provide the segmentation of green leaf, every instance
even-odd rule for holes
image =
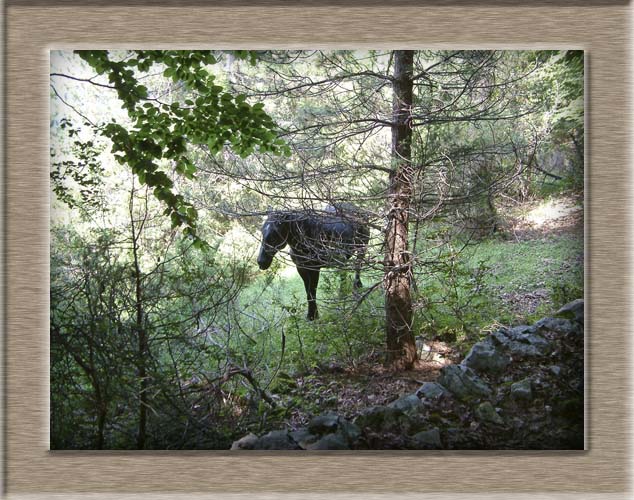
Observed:
[[[171,212],[170,216],[172,228],[176,228],[180,226],[182,224],[182,220],[177,212]]]

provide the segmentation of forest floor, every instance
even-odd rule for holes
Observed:
[[[583,221],[583,201],[580,196],[566,195],[544,201],[527,202],[510,209],[506,218],[509,224],[506,231],[518,241],[542,239],[552,236],[567,235],[582,237],[584,228]]]
[[[435,381],[443,365],[460,362],[463,355],[448,342],[418,340],[422,355],[415,368],[404,372],[391,371],[382,365],[379,354],[372,354],[352,367],[330,362],[296,379],[296,386],[289,394],[311,402],[310,408],[300,405],[293,409],[287,422],[293,430],[306,425],[318,407],[320,413],[332,411],[347,418],[352,418],[365,408],[378,405],[386,405],[403,395],[414,393],[425,381]],[[583,241],[583,199],[569,195],[538,202],[529,202],[507,208],[504,213],[504,243],[509,245],[558,240],[564,238]],[[554,308],[553,300],[543,282],[537,281],[532,285],[515,287],[506,284],[498,286],[499,299],[506,308],[512,310],[517,318],[527,317],[539,310],[549,310]],[[566,273],[572,268],[583,268],[583,255],[575,257],[578,262],[556,261],[547,257],[543,259],[546,273],[560,273]]]
[[[403,395],[415,392],[424,382],[436,380],[440,370],[450,358],[451,350],[441,343],[439,351],[447,353],[447,361],[419,360],[413,370],[395,372],[384,367],[378,357],[372,356],[352,368],[329,365],[314,371],[307,376],[298,379],[298,392],[302,392],[304,398],[312,397],[312,401],[320,408],[320,412],[333,411],[344,417],[351,419],[367,407],[386,405]],[[293,409],[289,423],[292,428],[298,428],[306,425],[313,415],[303,407]]]
[[[527,202],[510,209],[506,215],[507,226],[505,234],[511,242],[530,242],[551,241],[559,239],[571,239],[583,241],[584,229],[583,200],[578,196],[567,195],[544,201]],[[523,288],[515,289],[502,289],[499,297],[503,303],[519,317],[527,316],[536,312],[539,306],[546,306],[553,303],[548,290],[542,282],[536,282],[534,287],[530,289]],[[572,261],[557,262],[553,259],[547,257],[542,260],[542,264],[547,268],[552,263],[559,268],[554,272],[561,273],[569,272],[572,267],[579,266],[583,267],[583,255],[579,255]]]

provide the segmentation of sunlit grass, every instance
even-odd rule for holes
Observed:
[[[435,336],[471,340],[493,324],[515,324],[532,321],[553,313],[561,303],[583,295],[583,239],[576,234],[561,234],[523,241],[495,238],[468,247],[456,257],[457,273],[453,282],[447,272],[433,272],[425,268],[419,269],[416,287],[411,290],[415,302],[414,333],[431,339]],[[267,353],[281,356],[282,334],[286,343],[286,361],[295,364],[327,355],[333,359],[354,359],[353,353],[366,352],[384,342],[384,295],[380,284],[370,292],[361,305],[357,304],[351,285],[353,273],[323,268],[317,293],[320,318],[314,322],[306,321],[307,304],[303,283],[294,266],[284,255],[278,255],[269,271],[256,271],[256,280],[240,293],[238,308],[256,319],[250,322],[253,332],[266,328]],[[382,279],[379,267],[362,270],[363,294]],[[535,218],[547,212],[549,221],[560,212],[558,203],[540,205],[533,213]],[[523,304],[524,297],[538,304]]]
[[[473,264],[484,260],[490,267],[490,272],[486,280],[491,284],[503,284],[510,288],[532,288],[546,285],[548,281],[560,273],[573,268],[582,268],[583,241],[577,238],[567,237],[562,237],[554,239],[534,240],[521,242],[505,241],[489,241],[483,242],[477,246],[470,252],[469,261]]]

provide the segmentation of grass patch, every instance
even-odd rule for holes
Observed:
[[[499,286],[516,290],[529,290],[538,287],[550,286],[558,282],[560,277],[569,271],[583,268],[582,258],[583,254],[583,242],[576,237],[562,237],[543,240],[533,240],[521,242],[499,241],[494,240],[483,242],[475,247],[467,258],[472,266],[481,261],[487,262],[490,267],[486,282],[490,285]]]
[[[477,339],[482,331],[497,323],[508,324],[528,323],[552,313],[563,304],[583,296],[583,240],[573,235],[560,235],[546,238],[518,242],[499,239],[490,239],[468,247],[459,253],[436,254],[436,269],[420,279],[416,301],[417,308],[415,324],[416,330],[426,338],[436,338],[452,342],[470,342]]]
[[[414,333],[426,339],[437,339],[469,345],[495,324],[513,324],[530,323],[553,312],[565,303],[583,296],[583,237],[578,231],[533,233],[534,239],[519,241],[498,237],[482,241],[459,252],[451,252],[451,245],[419,257],[422,263],[416,270],[416,285],[412,290],[414,305]],[[258,274],[253,283],[241,292],[237,304],[243,329],[253,335],[259,347],[258,362],[271,364],[282,356],[282,340],[285,348],[283,364],[286,369],[309,369],[327,360],[353,365],[370,352],[382,349],[384,342],[384,323],[383,290],[379,285],[359,306],[352,289],[352,273],[326,269],[322,271],[318,291],[319,319],[313,322],[306,321],[307,304],[303,284],[294,267],[275,260],[274,269]],[[444,239],[442,223],[438,222],[419,234],[419,240],[429,244]],[[559,205],[548,202],[526,212],[536,217],[544,217],[549,228],[558,215],[548,219]],[[381,281],[380,269],[366,269],[361,273],[366,288]]]

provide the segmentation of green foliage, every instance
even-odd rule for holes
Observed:
[[[489,276],[496,284],[506,284],[521,288],[543,285],[548,277],[556,273],[563,272],[560,268],[562,264],[572,265],[579,256],[583,254],[583,242],[575,238],[563,237],[558,238],[522,241],[517,242],[513,241],[495,240],[484,242],[474,248],[474,258],[488,260],[492,266]]]
[[[547,282],[554,309],[558,309],[571,301],[584,297],[584,281],[583,268],[578,267],[565,274],[556,276]]]
[[[144,354],[149,376],[149,405],[163,409],[161,414],[149,414],[147,448],[161,448],[191,445],[192,438],[204,447],[226,447],[232,438],[231,432],[211,426],[204,432],[193,423],[195,404],[203,391],[210,411],[231,430],[235,407],[224,403],[233,381],[223,386],[204,382],[222,371],[232,350],[229,334],[223,327],[239,291],[251,277],[245,262],[234,262],[220,255],[213,244],[205,252],[192,252],[191,244],[181,239],[173,248],[162,248],[156,259],[142,258],[141,295],[136,292],[135,265],[129,250],[126,232],[94,229],[84,236],[69,228],[55,228],[52,235],[51,277],[51,445],[53,449],[76,448],[133,448],[137,422],[136,405],[138,385],[137,368]],[[149,353],[141,354],[138,349],[138,322],[137,309],[140,305],[143,312],[143,327],[150,339]],[[196,385],[188,382],[193,378],[203,379]]]
[[[477,333],[494,323],[516,324],[527,323],[554,312],[560,306],[583,295],[583,240],[570,236],[550,237],[524,241],[506,240],[500,237],[490,238],[464,248],[454,247],[455,252],[448,252],[445,245],[421,255],[427,263],[416,278],[417,287],[414,294],[415,316],[414,330],[427,338],[439,337],[447,340],[472,341]],[[423,231],[419,237],[434,249],[433,241],[446,238],[450,233],[440,220]],[[453,237],[454,244],[460,240]]]
[[[92,140],[83,140],[79,139],[80,131],[68,118],[63,118],[58,126],[73,140],[71,151],[62,158],[57,159],[56,155],[63,156],[51,149],[51,169],[50,173],[51,187],[57,198],[71,208],[79,208],[90,211],[99,205],[99,197],[101,193],[102,181],[104,170],[99,160],[99,156],[103,149]]]
[[[543,57],[548,57],[547,62],[541,70],[536,73],[533,90],[548,111],[538,117],[542,119],[548,135],[541,148],[542,157],[557,151],[564,152],[569,166],[560,170],[559,174],[566,188],[575,190],[579,192],[583,190],[584,174],[584,51],[565,51],[546,52]]]
[[[129,166],[142,183],[152,188],[154,195],[166,206],[165,215],[169,217],[174,228],[184,226],[183,233],[193,239],[196,245],[203,246],[197,227],[198,212],[182,195],[174,192],[174,184],[161,165],[166,162],[172,164],[176,173],[191,180],[198,169],[190,159],[187,145],[206,146],[211,154],[217,153],[227,144],[244,159],[255,152],[290,155],[289,149],[278,136],[276,125],[264,109],[263,103],[249,104],[244,94],[234,95],[215,83],[215,76],[206,68],[217,63],[216,56],[210,51],[134,51],[131,57],[116,61],[108,51],[75,51],[78,55],[100,74],[106,75],[117,93],[132,122],[132,128],[114,122],[103,125],[98,131],[113,142],[111,151],[119,163]],[[180,102],[165,103],[151,97],[148,88],[141,84],[138,74],[147,72],[156,65],[163,68],[163,75],[176,83],[183,84],[193,97]],[[239,50],[238,56],[254,60],[255,55]]]
[[[533,184],[531,187],[531,192],[535,193],[537,199],[545,199],[570,192],[571,191],[575,191],[579,184],[579,179],[575,176],[570,176],[565,179],[559,179],[551,181],[547,181],[544,179],[534,179]]]
[[[479,260],[472,265],[466,255],[453,252],[440,257],[429,276],[420,281],[414,297],[415,311],[416,331],[420,331],[428,338],[439,337],[444,340],[465,340],[496,314],[498,310],[498,303],[491,296],[487,287],[486,278],[491,268],[485,260]]]
[[[289,319],[290,327],[288,332],[289,362],[297,369],[304,371],[320,366],[326,359],[352,366],[369,351],[380,346],[383,342],[384,328],[382,309],[382,298],[379,292],[374,293],[359,302],[360,297],[352,291],[352,273],[348,271],[327,271],[322,271],[318,293],[320,305],[320,318],[313,322],[308,322],[304,319],[306,314],[306,302],[303,294],[292,310],[293,314]]]
[[[117,235],[109,231],[103,232],[89,244],[70,229],[53,232],[51,274],[51,448],[73,447],[100,448],[110,445],[103,434],[99,434],[97,423],[100,417],[107,419],[115,414],[117,401],[127,401],[133,394],[129,382],[134,379],[133,325],[133,312],[126,305],[125,297],[130,291],[129,269],[112,248]]]
[[[551,64],[552,78],[557,80],[559,94],[555,115],[555,128],[564,129],[569,129],[571,125],[583,128],[584,106],[584,52],[577,50],[569,50],[554,54],[551,59]]]

